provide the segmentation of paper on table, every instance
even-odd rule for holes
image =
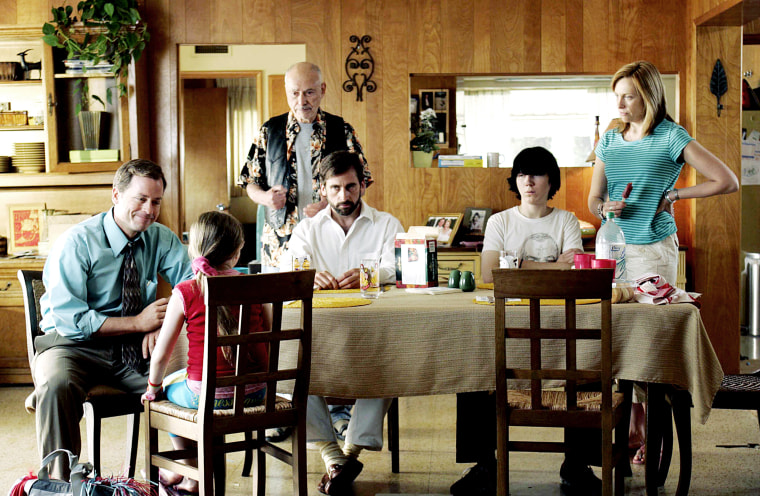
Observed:
[[[407,292],[415,294],[425,294],[434,295],[445,294],[449,293],[460,292],[461,290],[457,288],[439,287],[431,287],[427,288],[406,288]]]

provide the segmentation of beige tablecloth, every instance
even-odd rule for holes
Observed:
[[[494,389],[493,360],[494,306],[473,303],[474,296],[493,294],[489,290],[438,295],[413,295],[394,287],[367,306],[344,308],[321,308],[313,310],[313,348],[310,392],[317,395],[358,398],[416,396],[453,393]],[[703,423],[707,420],[714,395],[719,388],[723,372],[704,328],[698,309],[690,304],[659,306],[629,303],[613,305],[613,375],[621,379],[670,384],[686,389],[691,393],[697,418]],[[507,316],[512,326],[528,326],[528,307],[508,306]],[[550,327],[563,320],[563,307],[555,306],[542,309],[542,326]],[[590,325],[599,315],[597,304],[578,306],[579,326]],[[598,353],[591,349],[579,352],[579,365],[598,361]],[[296,325],[300,310],[286,309],[283,317],[284,325]],[[558,363],[563,363],[563,350],[547,342],[546,347]],[[528,355],[527,341],[524,348],[510,348],[511,359],[523,359]]]

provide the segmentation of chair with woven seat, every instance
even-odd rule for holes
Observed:
[[[265,495],[266,454],[293,466],[293,494],[306,495],[306,411],[311,361],[311,327],[313,282],[315,270],[269,274],[209,277],[205,279],[206,325],[201,392],[198,410],[184,408],[166,400],[146,402],[146,464],[150,480],[158,481],[158,469],[163,468],[199,481],[200,496],[224,495],[225,477],[225,454],[229,452],[253,450],[255,495]],[[257,304],[272,304],[272,330],[261,332],[250,332],[250,306]],[[226,336],[217,336],[218,308],[228,306],[238,309],[238,333]],[[158,450],[158,429],[196,441],[196,448],[185,450]],[[233,375],[219,377],[207,371],[216,371],[217,347],[230,347],[237,360]],[[288,452],[265,440],[265,430],[277,427],[292,427],[292,451]],[[301,301],[300,328],[282,329],[282,306],[290,300]],[[266,383],[267,389],[264,404],[256,407],[244,407],[246,384]],[[268,349],[268,361],[265,371],[256,371],[245,350],[257,343],[264,343]],[[230,409],[214,410],[215,390],[220,387],[234,387],[233,405]],[[280,363],[280,345],[298,345],[297,364]],[[292,401],[286,401],[276,395],[278,383],[292,393]],[[228,442],[224,436],[236,433],[244,434],[242,440]],[[197,458],[197,465],[185,464],[183,460]]]
[[[555,270],[497,269],[493,271],[495,306],[495,361],[497,416],[497,495],[508,495],[509,477],[509,451],[569,453],[574,448],[563,442],[509,441],[509,426],[598,429],[602,431],[601,451],[603,495],[611,495],[613,487],[612,474],[615,468],[615,494],[622,494],[624,473],[628,467],[627,449],[630,395],[613,391],[611,319],[612,269]],[[506,327],[505,304],[507,298],[529,299],[529,326],[525,328]],[[579,329],[576,322],[576,299],[599,299],[599,327]],[[564,326],[545,328],[541,326],[542,298],[564,300]],[[598,341],[600,362],[596,367],[584,369],[577,367],[578,340]],[[548,341],[552,343],[561,342],[564,347],[564,368],[545,368],[544,348]],[[530,341],[530,364],[526,367],[512,361],[507,352],[508,347],[526,340]],[[530,390],[509,390],[508,378],[530,381]],[[561,381],[564,390],[548,390],[543,381]],[[583,384],[599,384],[600,392],[581,391]]]
[[[135,473],[140,417],[143,408],[140,402],[140,395],[129,393],[110,386],[98,385],[88,391],[83,407],[86,423],[88,458],[97,474],[101,474],[101,453],[100,448],[102,419],[121,416],[127,416],[126,453],[123,473],[132,478]],[[28,359],[31,367],[36,351],[34,343],[35,337],[41,334],[39,323],[41,319],[40,306],[40,298],[46,292],[42,280],[42,271],[26,270],[19,270],[17,276],[23,289]]]

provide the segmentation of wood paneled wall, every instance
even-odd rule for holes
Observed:
[[[144,0],[152,39],[146,54],[148,71],[151,158],[166,168],[169,184],[160,220],[174,229],[179,230],[179,207],[177,43],[306,43],[308,59],[322,67],[328,89],[322,107],[343,117],[354,125],[366,150],[376,182],[366,193],[368,202],[397,216],[405,226],[421,223],[428,212],[457,211],[475,205],[501,210],[516,204],[506,185],[507,169],[414,169],[409,167],[408,124],[409,73],[509,73],[574,72],[612,73],[630,60],[648,59],[664,72],[678,72],[681,76],[680,122],[692,133],[696,133],[697,107],[695,76],[703,73],[697,70],[694,19],[726,2],[719,0],[241,0]],[[344,62],[350,47],[349,36],[371,34],[370,49],[375,61],[375,74],[378,90],[356,103],[355,94],[342,92]],[[712,235],[710,223],[702,225],[695,219],[725,205],[720,199],[694,209],[694,202],[680,202],[676,208],[681,243],[707,251],[726,245],[738,247],[739,239]],[[591,175],[591,168],[563,169],[562,186],[552,205],[572,211],[585,220],[595,221],[585,208]],[[0,0],[3,23],[40,24],[49,17],[49,8],[60,3],[56,0]],[[735,292],[713,284],[716,267],[700,267],[696,290],[705,294],[705,299],[738,312],[738,272]],[[720,355],[723,366],[738,363],[731,350]],[[692,170],[686,167],[679,184],[697,180]],[[722,159],[734,149],[712,149]],[[693,267],[696,250],[688,252]],[[726,236],[737,236],[728,226]]]

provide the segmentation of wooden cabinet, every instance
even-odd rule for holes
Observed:
[[[472,251],[457,251],[453,250],[439,249],[438,254],[438,263],[439,285],[447,285],[450,272],[455,269],[462,271],[470,271],[474,274],[476,281],[481,281],[481,263],[480,252]]]
[[[31,384],[32,380],[28,360],[26,339],[25,316],[23,304],[22,288],[17,276],[17,270],[42,270],[44,263],[44,259],[18,259],[0,258],[0,340],[3,344],[0,348],[0,384]]]
[[[28,81],[0,81],[1,102],[10,101],[14,110],[28,108],[34,125],[21,127],[0,126],[0,155],[13,155],[13,143],[45,142],[45,173],[79,173],[115,171],[122,163],[147,150],[147,142],[139,142],[141,150],[137,150],[137,115],[142,115],[136,107],[144,105],[138,86],[145,79],[135,77],[135,66],[130,66],[130,79],[127,83],[128,95],[119,98],[117,90],[112,91],[112,103],[107,103],[106,90],[117,85],[110,73],[100,74],[95,73],[67,74],[60,61],[54,60],[54,50],[40,40],[41,26],[28,27],[0,27],[0,60],[18,60],[16,53],[29,49],[28,62],[41,62],[41,70],[31,72],[32,76],[39,79]],[[90,93],[99,96],[106,104],[105,112],[101,116],[100,149],[118,150],[118,161],[91,161],[71,163],[70,151],[83,149],[76,106],[83,83],[87,84]],[[38,174],[26,174],[29,186],[33,186]],[[77,178],[71,177],[71,183],[78,184]],[[16,131],[11,134],[6,131]]]

